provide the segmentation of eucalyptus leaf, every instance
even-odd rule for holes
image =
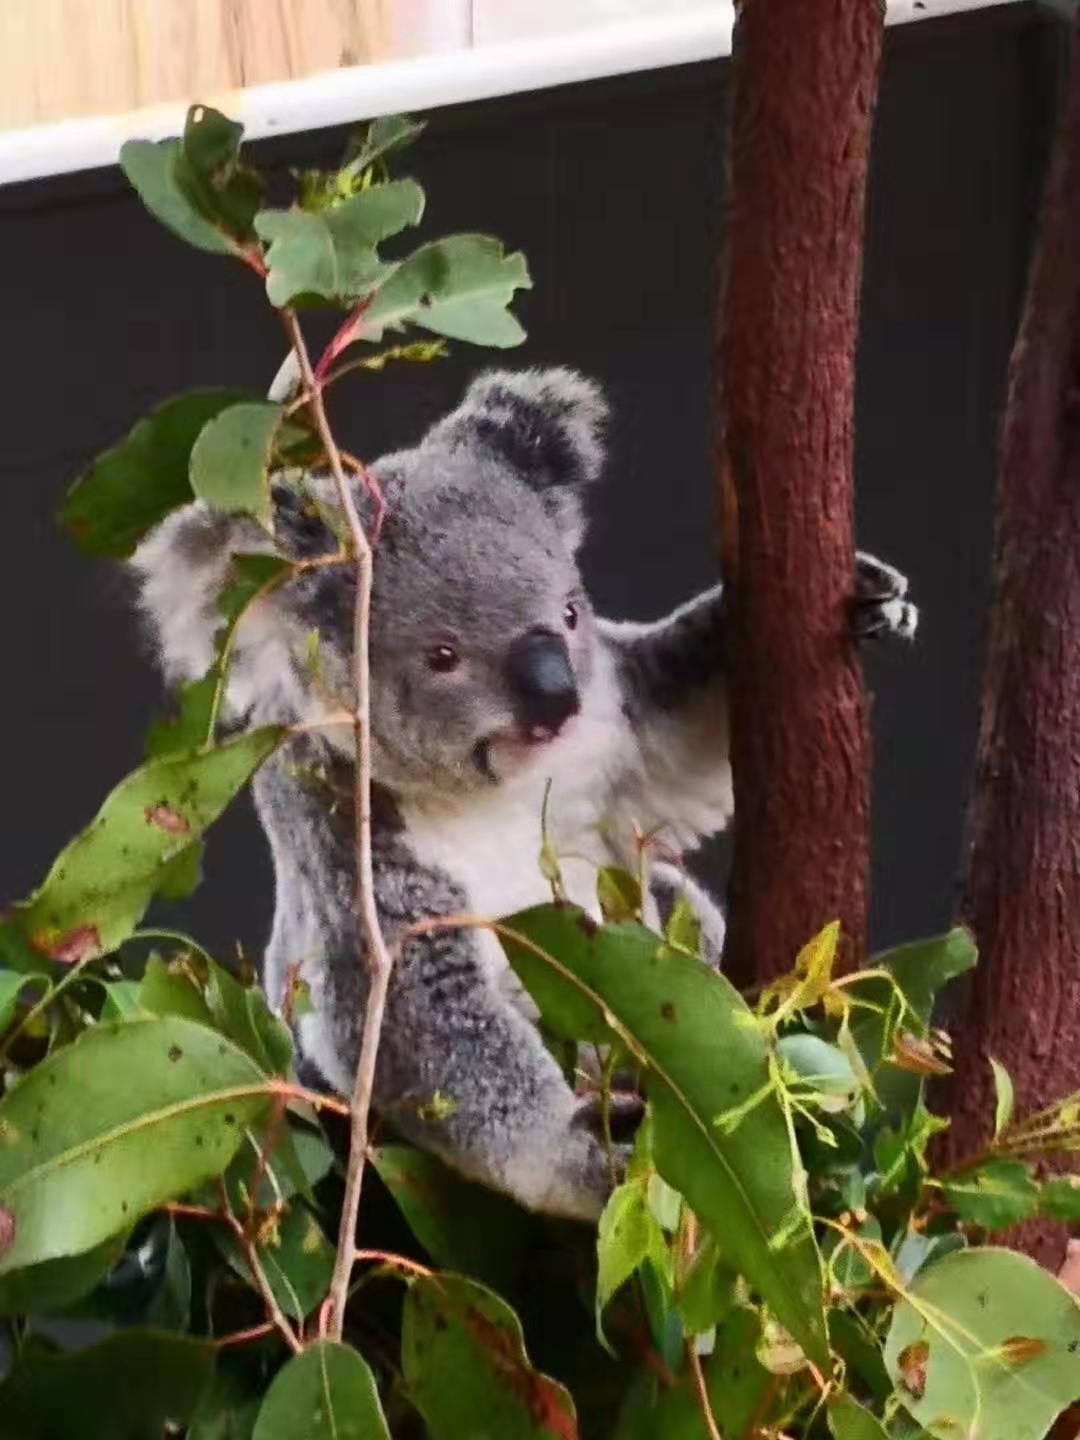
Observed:
[[[334,1250],[318,1222],[302,1202],[294,1201],[269,1233],[259,1240],[257,1247],[260,1263],[275,1299],[283,1311],[296,1321],[304,1321],[326,1296],[334,1264]],[[255,1283],[246,1257],[234,1236],[223,1228],[213,1231],[213,1238],[236,1273],[254,1287]]]
[[[177,137],[156,142],[134,139],[123,143],[120,152],[120,166],[147,209],[164,226],[193,247],[215,254],[238,255],[241,248],[236,239],[203,215],[184,172],[182,141]]]
[[[1007,1128],[1012,1118],[1015,1100],[1013,1081],[1007,1068],[993,1057],[989,1057],[989,1062],[992,1069],[995,1093],[995,1115],[994,1138],[998,1139]]]
[[[339,204],[321,210],[263,210],[254,219],[255,230],[267,245],[267,295],[277,308],[311,295],[349,304],[377,287],[394,269],[380,260],[376,246],[407,227],[418,224],[424,208],[424,192],[411,179],[372,185]]]
[[[517,252],[506,256],[499,241],[480,235],[459,235],[428,243],[403,261],[381,284],[374,299],[363,315],[359,338],[378,341],[386,331],[412,324],[449,338],[497,348],[512,347],[524,341],[525,331],[507,309],[517,290],[532,288],[524,256]]]
[[[282,1368],[272,1382],[257,1417],[251,1440],[390,1440],[390,1434],[369,1366],[358,1352],[348,1345],[321,1339],[309,1345]]]
[[[598,1340],[606,1344],[602,1326],[603,1311],[612,1297],[650,1254],[661,1268],[665,1266],[666,1248],[663,1233],[649,1206],[646,1180],[636,1179],[616,1187],[609,1198],[599,1221],[597,1240],[596,1324]]]
[[[137,423],[123,440],[101,454],[73,484],[56,515],[60,524],[82,550],[90,554],[123,559],[129,557],[146,533],[169,513],[193,498],[189,477],[189,457],[200,432],[217,414],[251,397],[244,390],[194,390],[165,401]]]
[[[0,970],[0,1034],[8,1027],[15,1015],[20,993],[25,986],[36,982],[37,977],[8,970]]]
[[[107,798],[92,823],[59,854],[36,895],[13,910],[11,917],[37,952],[65,963],[81,962],[111,952],[131,934],[161,882],[169,864],[211,825],[285,734],[283,727],[265,727],[245,733],[215,749],[151,761],[122,781]]]
[[[991,1231],[1010,1227],[1034,1216],[1039,1206],[1039,1191],[1026,1164],[1017,1160],[993,1158],[966,1172],[944,1180],[942,1186],[945,1199],[961,1219]]]
[[[510,961],[550,1025],[558,1027],[591,1011],[587,1037],[616,1038],[644,1068],[655,1130],[654,1151],[657,1168],[711,1230],[727,1261],[743,1272],[810,1357],[821,1369],[828,1369],[821,1260],[812,1234],[792,1132],[770,1083],[767,1044],[760,1024],[730,983],[694,958],[674,950],[638,924],[598,927],[571,905],[539,907],[507,919],[503,944]],[[535,949],[520,944],[513,936],[522,935]]]
[[[102,1281],[124,1253],[127,1237],[124,1233],[110,1236],[92,1249],[78,1255],[61,1257],[0,1275],[0,1316],[12,1316],[29,1313],[41,1314],[63,1309],[84,1297]]]
[[[268,1105],[268,1080],[246,1054],[209,1029],[178,1017],[99,1025],[37,1066],[0,1103],[0,1234],[0,1275],[62,1256],[82,1254],[130,1227],[141,1216],[223,1171],[239,1146],[245,1126],[255,1124]]]
[[[896,1118],[910,1114],[922,1093],[922,1078],[890,1064],[893,1034],[902,1017],[895,989],[903,995],[907,1008],[903,1027],[925,1034],[937,995],[948,983],[973,968],[978,956],[970,931],[958,926],[944,935],[904,945],[873,958],[870,967],[888,972],[894,984],[876,976],[852,983],[848,988],[850,999],[877,1009],[856,1009],[851,1031],[881,1102],[889,1115]]]
[[[849,1395],[840,1395],[829,1402],[827,1414],[830,1430],[835,1440],[890,1440],[887,1433],[879,1420]]]
[[[506,1196],[465,1180],[432,1155],[406,1145],[385,1144],[372,1151],[372,1163],[400,1209],[413,1234],[438,1266],[467,1274],[499,1290],[510,1285],[518,1272],[537,1222]]]
[[[275,439],[285,413],[283,405],[267,401],[240,403],[222,411],[206,424],[196,441],[190,455],[190,480],[193,493],[217,510],[250,514],[267,529],[271,525],[273,511],[270,494],[269,476]]]
[[[503,1440],[577,1440],[578,1431],[573,1403],[567,1390],[533,1368],[525,1351],[521,1323],[507,1304],[486,1288],[462,1277],[440,1274],[412,1281],[406,1297],[402,1333],[402,1367],[410,1396],[424,1419],[433,1440],[472,1440],[488,1435]]]
[[[1039,1207],[1042,1214],[1050,1218],[1075,1224],[1080,1222],[1080,1176],[1073,1175],[1050,1178],[1044,1182],[1039,1192]]]
[[[215,1351],[211,1342],[148,1330],[127,1330],[76,1352],[51,1354],[27,1350],[0,1389],[0,1407],[4,1440],[145,1440],[159,1440],[169,1427],[181,1426],[193,1416],[214,1375]]]
[[[1053,1276],[1025,1256],[998,1248],[973,1248],[947,1256],[921,1273],[897,1306],[885,1345],[885,1361],[903,1405],[930,1436],[943,1440],[977,1434],[980,1440],[1042,1440],[1061,1411],[1080,1395],[1080,1304]]]

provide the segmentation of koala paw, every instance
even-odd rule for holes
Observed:
[[[909,581],[899,570],[861,551],[856,557],[856,580],[853,606],[855,635],[858,640],[894,636],[910,641],[915,636],[918,623],[918,608],[906,599]]]

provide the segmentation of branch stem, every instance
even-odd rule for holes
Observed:
[[[310,410],[326,454],[350,537],[356,564],[356,596],[353,623],[355,706],[353,721],[355,752],[354,801],[356,877],[356,906],[370,973],[359,1057],[350,1105],[350,1149],[335,1262],[324,1313],[328,1338],[340,1340],[355,1254],[355,1232],[369,1139],[369,1120],[375,1076],[375,1068],[393,959],[383,936],[375,902],[371,842],[371,791],[372,769],[370,711],[369,632],[373,553],[344,470],[342,455],[331,432],[318,380],[296,314],[287,308],[280,312],[299,365],[303,385],[310,397]]]

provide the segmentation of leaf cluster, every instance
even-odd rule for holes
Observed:
[[[559,1058],[595,1055],[584,1071],[612,1151],[613,1190],[597,1230],[547,1221],[451,1173],[431,1156],[378,1134],[356,1239],[358,1264],[342,1341],[327,1339],[323,1318],[341,1202],[340,1101],[304,1088],[296,1074],[290,1025],[307,1003],[297,981],[274,1014],[259,988],[182,934],[143,927],[149,906],[195,887],[206,832],[287,735],[267,726],[220,741],[216,732],[234,640],[250,609],[308,565],[277,552],[271,486],[324,461],[308,394],[272,401],[235,391],[196,391],[164,402],[75,482],[59,518],[88,553],[125,559],[157,523],[193,498],[250,521],[253,548],[234,557],[213,663],[148,739],[147,757],[57,858],[36,893],[0,915],[0,1426],[10,1440],[183,1435],[190,1440],[376,1440],[380,1437],[724,1440],[909,1440],[914,1437],[1038,1440],[1080,1391],[1080,1306],[1055,1278],[992,1241],[1031,1216],[1080,1221],[1080,1187],[1035,1173],[1034,1158],[1080,1149],[1080,1096],[1018,1119],[1010,1077],[995,1063],[995,1130],[984,1152],[942,1173],[931,1143],[948,1122],[927,1108],[926,1083],[949,1069],[948,1039],[931,1021],[938,991],[976,962],[962,930],[890,951],[855,975],[836,976],[837,928],[829,925],[753,1005],[700,960],[693,913],[678,903],[662,935],[645,924],[641,877],[606,869],[597,878],[598,922],[565,901],[548,837],[542,859],[554,902],[493,924]],[[390,257],[381,248],[421,221],[424,193],[387,167],[423,127],[396,117],[368,126],[335,172],[302,174],[289,208],[266,207],[264,183],[241,154],[239,126],[196,106],[181,138],[125,146],[122,165],[150,212],[190,245],[237,260],[260,277],[272,307],[338,306],[346,317],[318,364],[315,383],[441,354],[447,338],[502,347],[523,338],[508,302],[529,283],[524,260],[487,237],[460,234]],[[647,1109],[625,1167],[611,1139],[618,1091],[643,1095]],[[379,348],[388,332],[413,328],[437,337]],[[317,635],[304,660],[319,680]],[[316,563],[347,562],[345,546]]]

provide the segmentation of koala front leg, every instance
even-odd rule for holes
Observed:
[[[611,1184],[609,1159],[589,1123],[595,1119],[587,1102],[579,1101],[543,1044],[537,1030],[489,975],[480,951],[485,938],[466,930],[447,930],[411,940],[398,960],[389,997],[376,1083],[376,1103],[398,1130],[466,1175],[509,1194],[530,1209],[582,1220],[596,1219],[606,1200]]]

